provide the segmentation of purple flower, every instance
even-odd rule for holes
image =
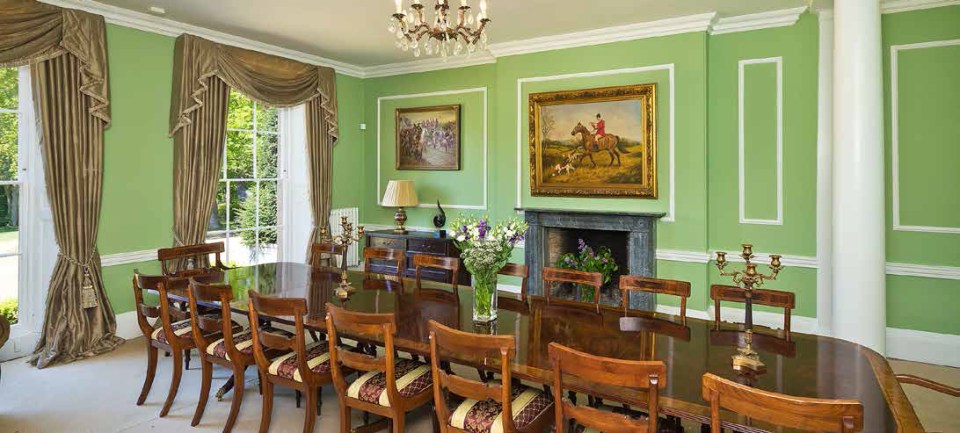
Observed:
[[[579,240],[578,238],[578,249],[581,253],[582,252],[587,248],[587,244],[585,242],[581,237]]]

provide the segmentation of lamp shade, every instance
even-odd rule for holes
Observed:
[[[413,180],[389,180],[382,202],[382,206],[393,207],[410,207],[418,205],[418,200]]]

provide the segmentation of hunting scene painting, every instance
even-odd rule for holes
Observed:
[[[655,84],[530,94],[530,122],[531,194],[535,196],[614,196],[657,198],[656,159],[656,109]]]
[[[396,109],[396,170],[460,170],[460,105]]]

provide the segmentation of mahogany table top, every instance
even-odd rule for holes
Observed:
[[[417,292],[414,281],[350,271],[349,278],[356,291],[347,299],[339,299],[334,292],[341,278],[338,270],[314,270],[300,263],[272,263],[226,270],[224,274],[203,279],[229,282],[237,298],[231,308],[238,313],[247,313],[247,290],[254,290],[269,296],[307,299],[309,311],[304,326],[313,329],[324,330],[325,304],[330,302],[358,312],[397,313],[398,328],[395,343],[400,350],[421,355],[429,354],[427,322],[431,319],[464,331],[515,335],[517,344],[513,373],[518,379],[547,384],[553,379],[546,346],[554,341],[594,355],[637,360],[660,360],[666,363],[668,374],[661,395],[661,409],[664,414],[705,422],[709,419],[709,405],[701,398],[701,376],[708,372],[770,391],[802,397],[856,399],[864,404],[865,432],[919,432],[923,429],[885,358],[870,349],[844,340],[792,332],[789,342],[773,330],[760,329],[754,338],[754,345],[767,369],[762,375],[742,376],[732,369],[731,358],[744,335],[734,323],[715,331],[713,322],[689,318],[681,325],[679,317],[641,311],[624,312],[616,308],[604,308],[598,314],[592,304],[560,303],[532,295],[525,304],[516,294],[500,293],[498,318],[491,327],[472,323],[472,289],[461,286],[456,295],[448,285],[424,281],[424,290]],[[578,384],[582,391],[643,407],[645,396],[631,390],[599,388],[590,384]],[[727,413],[723,426],[739,431],[784,431]],[[482,368],[499,368],[491,360],[463,358],[450,354],[467,365]],[[182,284],[176,284],[170,295],[184,296]],[[276,317],[271,320],[290,323],[291,318]]]

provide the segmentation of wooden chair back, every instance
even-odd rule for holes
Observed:
[[[622,275],[619,282],[619,286],[622,292],[622,306],[625,314],[627,312],[629,303],[629,293],[634,291],[658,294],[662,294],[676,296],[680,298],[680,314],[681,320],[685,325],[687,300],[691,294],[691,285],[689,282],[628,275]]]
[[[405,263],[405,254],[403,250],[387,248],[370,247],[366,247],[363,251],[365,270],[369,272],[372,267],[372,262],[375,260],[379,261],[390,262],[392,266],[396,266],[396,271],[395,275],[398,277],[402,277]]]
[[[791,292],[767,289],[754,289],[752,296],[752,304],[757,305],[761,305],[784,309],[784,329],[786,338],[790,340],[791,324],[791,312],[795,305],[795,294]],[[714,319],[715,329],[719,329],[721,316],[720,311],[721,301],[734,302],[741,303],[745,302],[745,290],[739,287],[723,285],[711,285],[710,296],[714,303],[715,318]]]
[[[415,270],[417,289],[421,289],[421,273],[424,268],[443,270],[450,272],[450,279],[448,282],[456,292],[457,291],[459,278],[460,266],[459,259],[454,257],[445,257],[422,254],[413,254],[413,261]]]
[[[783,427],[799,429],[807,431],[852,433],[863,430],[863,407],[860,402],[853,400],[820,399],[797,397],[756,389],[707,373],[702,377],[702,397],[711,403],[711,432],[721,433],[720,408],[726,409],[751,418]]]
[[[310,263],[313,268],[320,268],[321,266],[330,267],[341,267],[344,263],[347,250],[345,246],[334,244],[327,242],[321,243],[312,243],[310,250]],[[340,259],[340,263],[334,262],[334,256]]]
[[[553,295],[554,285],[558,283],[568,283],[576,285],[581,285],[593,287],[594,291],[594,303],[598,312],[600,311],[600,291],[603,284],[603,275],[597,272],[590,272],[559,268],[545,267],[542,272],[542,276],[544,287],[544,293],[549,304]]]
[[[497,274],[516,277],[521,279],[521,298],[524,302],[527,300],[527,296],[529,273],[529,266],[523,264],[507,263]]]
[[[135,268],[132,284],[135,300],[135,309],[139,326],[145,338],[149,340],[154,330],[154,325],[150,323],[150,319],[160,319],[162,313],[160,305],[149,305],[145,303],[143,291],[159,291],[158,286],[164,281],[165,277],[161,276],[153,276],[140,274]]]
[[[577,351],[552,341],[547,348],[553,367],[553,389],[556,408],[556,431],[562,432],[568,420],[575,420],[579,425],[608,433],[628,433],[657,432],[659,391],[666,386],[666,365],[661,361],[635,361],[601,357]],[[631,389],[639,394],[646,392],[648,399],[648,419],[643,421],[616,416],[611,416],[611,413],[587,406],[578,406],[563,396],[566,388],[564,378],[575,378],[591,383]]]
[[[221,256],[225,250],[224,242],[208,243],[158,249],[158,259],[161,263],[162,273],[166,276],[188,277],[216,270],[222,270],[228,267],[222,263]]]
[[[387,396],[391,407],[398,407],[401,398],[396,383],[396,353],[393,339],[396,329],[396,316],[392,313],[380,314],[351,312],[327,302],[326,307],[327,314],[326,321],[330,351],[332,376],[336,389],[342,396],[347,394],[348,384],[345,378],[349,371],[343,368],[364,372],[376,371],[385,373]],[[341,346],[339,336],[341,331],[349,335],[369,337],[384,342],[384,356],[374,356],[357,352],[352,348]]]
[[[451,414],[445,397],[449,393],[462,397],[471,398],[481,401],[490,399],[502,404],[502,413],[503,431],[509,433],[516,432],[511,405],[511,365],[516,349],[515,337],[511,335],[481,335],[455,330],[430,319],[428,323],[431,357],[431,364],[434,387],[434,396],[441,433],[453,432],[449,422]],[[452,374],[448,367],[441,367],[445,353],[455,353],[459,356],[478,359],[488,358],[495,363],[499,360],[501,379],[499,384],[483,382]]]
[[[227,284],[203,284],[191,277],[189,284],[188,296],[192,330],[192,334],[197,346],[202,351],[216,340],[212,338],[207,338],[206,335],[219,333],[223,337],[226,350],[231,359],[239,359],[243,356],[234,343],[233,325],[230,304],[234,298],[232,287]],[[199,307],[201,303],[206,305],[219,304],[220,308],[220,313],[216,319],[201,315]]]
[[[261,295],[254,291],[248,291],[248,307],[254,357],[260,371],[267,372],[272,361],[266,354],[270,351],[297,352],[298,368],[305,383],[312,384],[319,384],[319,379],[316,375],[307,365],[304,321],[303,317],[308,313],[306,298],[277,298]],[[294,322],[295,332],[291,337],[267,331],[259,326],[261,314],[274,317],[290,317]]]

